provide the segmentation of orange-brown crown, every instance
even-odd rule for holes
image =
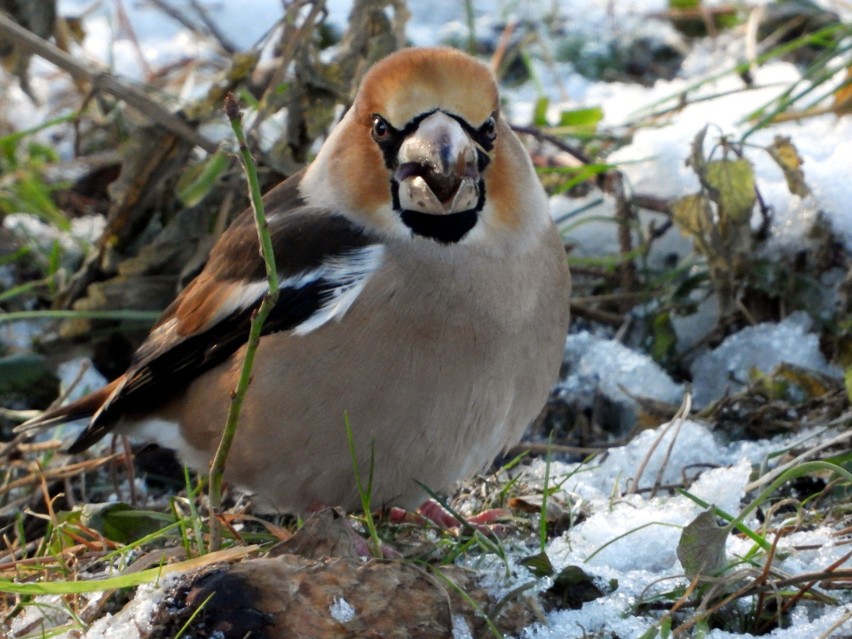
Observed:
[[[395,127],[401,127],[419,115],[437,109],[459,116],[473,126],[483,124],[499,107],[498,91],[493,75],[486,65],[457,50],[448,48],[411,48],[402,50],[376,63],[365,76],[355,100],[358,118],[371,119],[373,114],[380,114]]]

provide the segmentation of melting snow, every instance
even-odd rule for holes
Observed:
[[[576,610],[555,612],[522,634],[523,639],[552,639],[602,632],[623,637],[638,637],[655,623],[653,619],[633,614],[632,607],[647,590],[665,590],[685,583],[675,549],[681,528],[701,510],[688,498],[626,493],[644,461],[638,487],[680,481],[683,473],[697,478],[691,491],[731,513],[738,512],[753,465],[763,464],[771,452],[786,448],[790,440],[721,444],[702,423],[690,421],[666,431],[652,456],[646,455],[662,431],[645,431],[626,446],[611,450],[605,459],[580,465],[551,464],[551,483],[564,479],[560,498],[587,502],[588,518],[548,544],[547,551],[557,569],[574,562],[604,580],[617,579],[617,590]],[[779,252],[806,248],[808,232],[818,211],[824,213],[841,239],[852,250],[852,181],[843,169],[852,157],[852,118],[828,115],[781,125],[754,134],[749,142],[767,145],[775,135],[790,135],[805,162],[803,169],[814,194],[803,200],[789,196],[782,174],[764,153],[748,153],[755,166],[757,184],[774,213],[769,250]],[[697,178],[683,163],[694,135],[709,122],[714,125],[709,134],[740,135],[750,126],[743,118],[757,106],[773,97],[800,72],[786,62],[773,62],[754,70],[756,88],[684,106],[654,128],[637,131],[632,143],[609,158],[619,163],[633,189],[664,197],[682,195],[697,188]],[[743,57],[742,38],[726,44],[724,39],[706,41],[691,51],[678,78],[646,88],[633,85],[592,83],[561,64],[535,66],[543,87],[509,92],[510,113],[522,124],[540,90],[546,93],[556,108],[567,93],[571,107],[602,105],[606,125],[616,127],[636,117],[638,109],[679,92],[710,70],[730,68]],[[727,384],[746,379],[751,366],[767,371],[782,360],[831,374],[805,317],[794,315],[779,323],[755,325],[727,338],[718,348],[697,358],[693,366],[695,398],[699,405],[719,397]],[[682,391],[649,357],[584,332],[570,337],[567,348],[572,367],[561,391],[580,395],[599,391],[628,406],[633,402],[620,386],[637,395],[678,402]],[[207,51],[204,45],[139,2],[123,4],[151,65]],[[666,10],[664,0],[637,0],[614,3],[609,0],[561,0],[559,10],[572,16],[572,27],[592,34],[646,20],[648,12]],[[212,14],[241,48],[252,45],[281,15],[277,0],[256,0],[250,3],[211,3]],[[115,36],[108,8],[95,7],[86,18],[87,54],[94,60],[112,60],[117,71],[129,77],[141,77],[136,53],[127,39]],[[819,528],[782,539],[778,548],[788,553],[779,566],[793,572],[829,566],[843,556],[846,547],[836,545],[830,530]],[[85,634],[86,638],[137,637],[163,593],[162,585],[141,586],[133,602],[118,614],[98,619]],[[456,0],[408,3],[414,17],[408,26],[414,43],[427,44],[463,23],[462,10]],[[774,639],[808,639],[828,635],[833,625],[852,632],[852,605],[829,607],[817,616],[803,605],[796,608],[789,627],[765,635]],[[597,222],[593,217],[611,214],[613,203],[605,197],[597,207],[572,219],[571,237],[581,253],[599,254],[616,250],[614,225]],[[715,310],[704,305],[695,316],[673,320],[682,346],[695,344],[715,321]],[[17,87],[10,88],[8,119],[29,126],[44,119]],[[696,91],[693,97],[743,88],[738,76],[730,73]],[[688,241],[671,232],[659,251],[683,255],[692,250]],[[73,15],[89,9],[89,0],[59,0],[59,13]],[[328,3],[333,22],[343,23],[351,3],[336,0]],[[731,536],[726,543],[729,558],[747,553],[751,543]],[[580,207],[577,200],[553,199],[555,217]],[[51,66],[35,61],[33,87],[45,94],[49,82],[36,73]],[[329,610],[340,621],[355,611],[341,598]],[[470,637],[467,626],[455,620],[453,637]],[[747,636],[713,630],[706,636],[712,639]],[[510,557],[513,572],[528,582],[530,576]],[[510,590],[496,568],[494,590]],[[825,0],[821,4],[850,16],[846,6]],[[529,471],[532,477],[545,475],[541,462]],[[509,3],[521,13],[525,3]],[[7,224],[29,222],[7,217]]]
[[[840,375],[840,371],[828,365],[819,348],[819,336],[809,331],[813,322],[804,312],[795,312],[780,323],[766,323],[746,328],[728,337],[715,349],[697,358],[692,367],[696,406],[703,406],[721,397],[728,388],[734,393],[748,381],[750,369],[755,369],[767,373],[780,364],[787,363],[828,374]]]
[[[356,615],[354,607],[342,598],[336,598],[331,605],[329,610],[332,617],[337,621],[342,624],[348,623],[354,619]]]
[[[585,331],[569,336],[566,345],[565,360],[571,370],[559,386],[560,391],[567,395],[592,398],[595,392],[601,392],[615,401],[631,406],[636,402],[624,392],[623,387],[643,396],[670,403],[679,403],[683,390],[682,386],[673,382],[669,376],[647,355],[632,350],[616,341],[597,337]]]
[[[580,464],[551,463],[549,486],[565,480],[555,498],[586,502],[587,518],[548,544],[547,552],[557,571],[568,565],[577,565],[604,582],[617,581],[618,589],[576,610],[563,610],[547,615],[547,625],[532,626],[522,635],[523,639],[539,639],[574,636],[583,631],[591,634],[603,632],[619,636],[638,637],[656,621],[633,613],[633,606],[644,596],[688,584],[675,552],[682,528],[704,510],[683,496],[647,497],[645,493],[625,494],[635,473],[645,458],[649,459],[638,487],[647,488],[653,484],[663,463],[663,455],[676,435],[676,440],[659,480],[663,483],[679,481],[683,473],[698,477],[689,492],[731,514],[739,512],[753,465],[760,465],[771,451],[785,448],[784,440],[719,445],[704,425],[687,420],[679,429],[662,427],[641,434],[626,446],[612,450],[603,461]],[[845,556],[848,548],[837,543],[829,529],[821,528],[812,531],[795,533],[780,540],[777,568],[793,574],[827,568]],[[814,639],[852,610],[851,606],[828,607],[819,618],[810,618],[806,609],[792,616],[790,628],[777,629],[767,636],[777,639]],[[729,558],[743,557],[753,546],[749,540],[729,536],[726,551]],[[544,478],[546,464],[540,460],[529,471],[532,477]],[[707,636],[716,639],[751,636],[714,630]],[[653,456],[647,453],[662,431],[666,431]],[[754,528],[759,526],[753,518],[744,522]],[[852,565],[848,557],[843,565]]]

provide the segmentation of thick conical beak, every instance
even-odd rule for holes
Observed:
[[[424,213],[442,215],[471,210],[477,205],[480,195],[480,180],[477,147],[458,121],[440,111],[436,111],[421,121],[416,130],[403,141],[398,154],[398,168],[395,173],[395,179],[399,186],[398,191],[399,201],[401,209]]]

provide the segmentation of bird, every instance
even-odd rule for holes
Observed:
[[[279,299],[265,322],[224,475],[229,484],[249,493],[260,510],[306,514],[330,505],[357,512],[362,504],[355,473],[371,471],[370,498],[373,507],[414,508],[427,497],[423,487],[438,492],[483,469],[519,439],[545,403],[560,369],[569,322],[570,277],[563,242],[549,212],[548,200],[526,150],[502,113],[497,81],[487,65],[454,48],[403,48],[375,63],[365,75],[349,108],[329,133],[312,162],[263,196],[278,274]],[[173,449],[187,466],[204,473],[217,449],[244,357],[251,319],[269,288],[252,211],[241,213],[217,240],[203,269],[166,308],[120,378],[69,404],[53,408],[18,427],[24,432],[82,418],[89,421],[67,452],[80,453],[112,431]]]

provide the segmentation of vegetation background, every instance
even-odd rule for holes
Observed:
[[[367,625],[380,636],[382,619],[404,624],[435,623],[420,636],[437,636],[461,614],[474,636],[516,634],[552,610],[577,607],[604,595],[608,587],[579,569],[555,571],[544,552],[546,544],[584,517],[580,504],[560,501],[555,486],[523,474],[531,459],[575,461],[603,455],[646,429],[699,417],[729,439],[765,439],[824,426],[833,438],[778,449],[780,469],[768,491],[753,490],[743,511],[695,521],[677,547],[687,584],[637,602],[636,610],[655,620],[645,636],[686,635],[718,628],[760,635],[788,625],[798,606],[849,606],[849,555],[826,571],[788,576],[772,568],[779,537],[820,523],[849,543],[850,397],[852,390],[852,260],[840,217],[817,211],[803,248],[784,252],[771,243],[774,217],[756,161],[769,157],[783,175],[790,202],[806,202],[812,191],[795,139],[778,135],[770,145],[755,145],[752,134],[783,122],[848,117],[852,108],[852,27],[839,13],[805,0],[762,4],[672,0],[653,16],[677,35],[585,39],[570,28],[571,16],[555,2],[535,20],[513,20],[510,2],[483,29],[476,2],[462,3],[464,22],[445,41],[491,61],[507,97],[531,104],[526,121],[514,120],[549,192],[566,205],[559,220],[575,282],[573,329],[620,342],[650,359],[676,383],[690,383],[695,358],[743,329],[805,313],[818,335],[824,371],[784,364],[730,382],[731,391],[693,410],[629,389],[630,409],[603,391],[580,399],[559,386],[525,440],[490,475],[473,479],[444,501],[450,509],[502,508],[514,514],[492,530],[445,530],[360,516],[353,521],[380,548],[406,558],[391,572],[362,570],[348,533],[333,519],[305,527],[297,519],[259,520],[236,495],[224,495],[222,543],[211,549],[206,479],[188,476],[167,452],[116,439],[82,459],[61,452],[61,433],[33,442],[12,433],[23,417],[80,388],[85,373],[58,378],[58,363],[84,352],[106,378],[120,374],[157,314],[201,267],[216,236],[248,202],[245,179],[222,109],[225,94],[234,93],[244,107],[248,140],[264,191],[307,163],[372,62],[405,44],[411,9],[401,0],[356,0],[342,29],[331,22],[323,0],[295,0],[282,6],[281,20],[255,48],[241,50],[201,2],[151,1],[164,20],[179,22],[202,46],[199,54],[161,67],[150,66],[121,0],[112,4],[117,30],[137,47],[141,81],[129,80],[79,54],[89,35],[87,13],[62,16],[53,0],[0,1],[0,53],[5,69],[0,104],[23,90],[42,119],[22,126],[15,108],[0,109],[0,295],[0,477],[0,587],[4,628],[14,637],[41,636],[87,627],[127,603],[137,585],[157,579],[168,562],[206,575],[223,560],[288,557],[292,580],[309,573],[326,586],[302,602],[304,615],[346,577],[373,593],[375,616]],[[633,188],[617,152],[695,101],[713,100],[718,77],[739,77],[743,93],[753,88],[753,69],[782,58],[799,69],[768,104],[756,104],[742,133],[697,126],[690,144],[679,151],[696,177],[697,189],[674,196]],[[747,39],[752,56],[706,76],[616,128],[605,125],[605,104],[578,107],[543,97],[541,70],[569,61],[589,81],[649,84],[677,76],[689,49],[725,39]],[[160,619],[146,637],[198,632],[222,622],[202,604],[214,587],[183,583],[182,612]],[[536,595],[482,588],[477,580],[519,546],[530,574],[552,584]],[[731,569],[723,544],[732,531],[755,538],[754,574],[712,582],[706,576]],[[687,348],[678,341],[677,319],[703,313],[710,302],[714,320]],[[593,226],[614,249],[590,256],[579,251],[571,237]],[[742,523],[755,511],[795,513],[757,531]],[[380,594],[390,581],[407,579],[417,605]],[[334,586],[311,573],[321,562],[337,580]],[[849,613],[829,636],[852,636]],[[687,478],[677,485],[653,486],[651,493],[690,489]],[[608,204],[606,217],[583,215],[599,200]],[[674,236],[690,248],[678,256],[665,248]],[[310,622],[288,609],[294,632]]]

